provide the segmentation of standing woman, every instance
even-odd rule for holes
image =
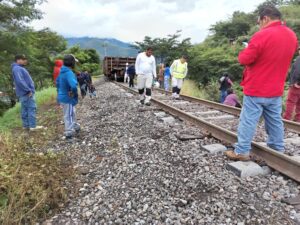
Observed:
[[[158,76],[159,87],[162,88],[164,88],[164,64],[160,64]]]

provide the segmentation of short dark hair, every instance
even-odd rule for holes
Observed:
[[[24,60],[28,59],[27,58],[24,54],[19,54],[15,56],[15,62],[16,62],[21,59]]]
[[[148,51],[152,50],[153,52],[153,48],[152,47],[148,47],[147,46],[146,51]]]
[[[188,60],[188,56],[186,55],[182,55],[181,59],[182,58],[186,60]]]
[[[271,18],[273,20],[277,19],[281,19],[282,17],[282,15],[280,11],[274,6],[270,5],[265,5],[267,6],[264,6],[260,8],[258,13],[261,20],[262,18],[263,20],[263,17],[267,16]]]
[[[166,63],[166,67],[170,67],[170,64],[168,63]]]
[[[234,92],[232,88],[228,88],[230,89],[227,89],[227,95],[232,94],[234,93],[232,92]]]

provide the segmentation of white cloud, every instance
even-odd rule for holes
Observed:
[[[253,9],[264,0],[253,0],[251,1],[239,0],[143,0],[49,0],[40,7],[45,14],[43,19],[32,23],[32,26],[38,29],[49,27],[61,34],[69,37],[72,36],[78,37],[82,36],[101,37],[113,37],[122,40],[131,42],[143,40],[144,36],[161,37],[174,33],[178,30],[182,30],[184,38],[191,37],[193,42],[200,42],[207,36],[209,27],[216,22],[228,18],[233,12],[237,10],[249,12],[255,10]]]

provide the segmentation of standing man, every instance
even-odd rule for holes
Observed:
[[[285,25],[281,20],[281,14],[277,8],[273,6],[265,6],[259,10],[259,14],[258,23],[261,30],[254,34],[249,44],[239,55],[238,59],[240,63],[245,66],[244,76],[241,84],[244,89],[244,100],[238,128],[238,142],[235,147],[235,151],[224,152],[230,159],[248,161],[251,148],[251,142],[253,138],[257,123],[262,115],[265,121],[265,128],[268,135],[267,146],[279,152],[284,152],[284,132],[281,114],[282,110],[282,96],[284,89],[284,85],[289,67],[292,59],[297,49],[297,38],[294,32]]]
[[[76,117],[75,106],[78,102],[78,96],[77,87],[78,83],[75,75],[72,70],[75,66],[78,61],[74,56],[70,54],[65,56],[63,61],[65,65],[61,69],[60,74],[57,79],[56,83],[57,83],[58,96],[57,99],[59,103],[63,106],[64,119],[65,129],[64,136],[65,134],[66,139],[70,139],[74,136],[75,132],[80,132],[80,126],[76,121]]]
[[[233,84],[229,77],[228,73],[224,73],[222,77],[221,77],[219,81],[220,85],[220,89],[219,87],[220,93],[220,103],[224,103],[225,99],[226,98],[228,93],[227,92],[227,91]]]
[[[172,78],[172,97],[176,99],[177,99],[181,98],[179,96],[181,89],[183,85],[184,78],[185,78],[188,72],[187,61],[187,57],[185,56],[183,56],[179,59],[174,61],[171,66],[170,69],[171,74]]]
[[[140,100],[141,104],[146,104],[144,105],[150,106],[151,94],[151,89],[153,81],[153,77],[155,78],[157,77],[156,70],[156,64],[155,59],[153,55],[153,49],[149,46],[146,51],[138,54],[135,65],[135,68],[137,76],[137,84],[140,96]],[[146,89],[146,94],[145,92]]]
[[[292,68],[289,81],[290,88],[289,86],[288,97],[286,103],[286,110],[284,115],[284,119],[291,120],[295,109],[295,116],[294,120],[297,122],[300,122],[300,57],[298,56],[292,67]],[[300,48],[298,48],[298,50],[299,56],[300,54]]]
[[[135,73],[135,68],[134,64],[132,64],[128,67],[127,72],[127,73],[129,77],[129,87],[135,88],[134,87],[134,80],[136,72]]]
[[[16,93],[16,94],[19,99],[21,106],[21,116],[23,128],[27,130],[34,131],[43,128],[42,126],[36,126],[36,111],[35,92],[35,88],[34,83],[29,73],[25,68],[28,62],[25,55],[15,55],[15,63],[12,64],[12,72]]]

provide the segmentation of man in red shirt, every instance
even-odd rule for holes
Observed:
[[[284,85],[289,67],[292,59],[297,49],[297,38],[294,32],[285,25],[281,20],[281,14],[277,8],[272,6],[265,6],[259,10],[259,14],[258,23],[261,30],[254,34],[250,41],[248,46],[240,53],[238,59],[241,65],[245,66],[243,78],[241,85],[243,86],[244,98],[242,111],[240,116],[240,120],[238,128],[238,142],[235,147],[235,151],[228,151],[224,154],[231,159],[245,161],[249,160],[249,155],[251,148],[251,142],[253,138],[257,123],[262,115],[265,122],[265,128],[268,135],[267,146],[279,152],[284,152],[284,140],[283,142],[284,133],[283,124],[281,116],[282,110],[282,97],[284,89]]]

